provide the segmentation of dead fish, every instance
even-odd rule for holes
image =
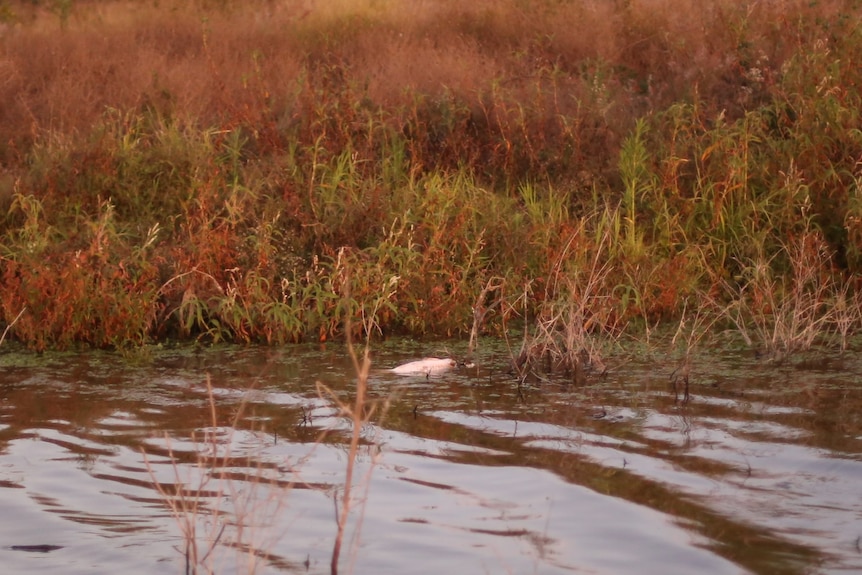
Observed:
[[[424,359],[408,362],[391,369],[391,372],[401,375],[423,375],[428,376],[447,372],[456,368],[458,363],[454,360],[449,358],[422,358]]]

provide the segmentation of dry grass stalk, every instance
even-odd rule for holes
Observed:
[[[697,347],[705,336],[712,328],[720,316],[715,311],[717,304],[709,296],[703,295],[702,300],[703,305],[697,307],[692,318],[689,313],[687,301],[684,307],[677,329],[671,341],[671,347],[675,349],[681,344],[683,349],[682,357],[678,360],[676,368],[671,372],[670,379],[671,387],[674,393],[675,401],[679,402],[679,395],[682,390],[684,404],[690,400],[690,378],[692,370],[692,357]]]
[[[21,309],[21,310],[13,320],[13,321],[8,324],[0,337],[0,346],[4,342],[7,335],[10,330],[17,322],[22,316],[26,310],[26,307]]]
[[[488,280],[478,296],[475,303],[472,308],[473,318],[473,323],[471,328],[467,354],[465,358],[466,363],[472,362],[478,345],[478,337],[484,323],[487,315],[495,309],[502,302],[502,295],[496,298],[487,305],[486,302],[489,294],[501,289],[505,284],[504,279],[497,277],[493,277]]]
[[[370,310],[362,312],[362,329],[366,337],[366,342],[361,358],[354,347],[352,336],[352,319],[350,314],[345,315],[345,332],[347,348],[357,380],[355,397],[351,403],[343,402],[331,389],[319,382],[317,384],[318,394],[322,397],[326,396],[334,402],[341,415],[351,423],[351,432],[348,447],[343,490],[339,499],[337,491],[334,495],[337,529],[331,557],[330,568],[331,575],[337,575],[348,521],[354,508],[359,504],[363,507],[367,497],[355,498],[353,488],[356,465],[362,439],[362,431],[379,410],[381,419],[385,415],[391,400],[391,395],[380,403],[367,400],[368,380],[371,368],[370,347],[371,336],[380,329],[377,323],[377,315],[384,302],[394,295],[394,282],[389,282],[372,304]],[[345,266],[342,281],[345,301],[350,301],[350,270]],[[363,483],[367,492],[377,456],[373,456]],[[359,520],[353,539],[357,544],[361,527],[362,513]]]
[[[759,357],[763,356],[775,363],[780,363],[797,352],[807,351],[834,326],[836,308],[831,304],[834,294],[842,292],[833,276],[824,270],[824,262],[831,261],[832,255],[821,235],[816,232],[807,232],[794,242],[785,244],[779,253],[769,259],[762,257],[746,266],[747,278],[739,287],[734,287],[723,281],[725,290],[731,294],[732,302],[724,313],[736,327],[746,343]],[[780,255],[787,257],[791,272],[782,278],[775,273],[775,260]],[[845,329],[849,330],[853,320],[843,319]]]
[[[607,369],[602,356],[607,343],[616,339],[617,329],[607,283],[611,269],[610,262],[604,261],[610,234],[604,233],[583,267],[572,270],[563,268],[570,257],[570,251],[584,230],[583,225],[570,236],[553,267],[553,278],[546,289],[544,303],[538,311],[533,333],[526,342],[514,364],[536,375],[542,371],[547,373],[562,372],[570,375],[575,383],[583,383],[589,373],[604,374]]]
[[[319,393],[323,395],[325,391],[334,400],[342,415],[348,418],[352,426],[345,470],[344,485],[339,503],[336,492],[335,505],[337,530],[331,557],[330,571],[333,575],[337,575],[342,548],[348,519],[355,503],[353,495],[353,479],[355,471],[356,460],[359,450],[363,427],[369,422],[375,411],[376,406],[372,404],[370,408],[366,408],[367,379],[370,372],[371,362],[368,347],[364,351],[361,362],[351,342],[347,344],[357,377],[356,395],[351,406],[339,401],[330,390],[321,384],[318,384]]]
[[[256,496],[256,488],[268,483],[259,466],[257,475],[242,478],[252,486],[241,491],[235,488],[232,476],[227,471],[231,458],[230,448],[221,448],[218,433],[210,432],[204,440],[204,449],[199,451],[196,480],[185,480],[168,438],[165,439],[175,482],[167,485],[158,481],[145,452],[144,458],[153,483],[173,514],[183,536],[186,574],[216,573],[215,552],[218,546],[227,545],[245,553],[248,560],[245,572],[252,573],[256,571],[261,553],[248,541],[255,533],[246,534],[247,528],[253,526],[262,513],[274,514],[282,505],[284,486],[273,482],[270,496],[261,504]],[[339,412],[349,420],[352,426],[345,470],[345,482],[340,498],[335,494],[337,532],[333,545],[331,572],[337,575],[348,521],[358,502],[366,498],[355,498],[354,485],[357,458],[360,452],[363,430],[376,414],[385,414],[392,396],[380,402],[368,401],[367,394],[370,365],[370,340],[375,331],[379,332],[377,317],[381,307],[395,292],[395,282],[389,281],[369,307],[361,309],[362,329],[366,337],[366,345],[361,359],[352,342],[351,314],[345,315],[345,330],[348,351],[357,377],[356,395],[351,403],[344,402],[330,389],[321,383],[317,384],[318,393],[334,402]],[[217,416],[211,380],[206,378],[213,429],[217,429]],[[346,266],[341,277],[344,303],[350,303],[349,270]],[[244,403],[237,411],[229,430],[235,430],[243,411]],[[200,532],[201,521],[207,517],[213,518],[204,534]],[[232,519],[228,521],[229,513],[220,507],[227,500],[233,508]],[[228,526],[233,529],[233,542],[223,542]],[[373,463],[369,468],[364,484],[368,489]],[[324,429],[315,445],[320,443],[328,432]],[[189,483],[195,484],[194,490],[183,486]],[[358,526],[353,539],[358,542]]]
[[[834,297],[832,312],[834,327],[839,339],[842,353],[846,351],[848,347],[850,337],[862,327],[862,292],[857,291],[851,294],[850,285],[846,282],[836,289]]]
[[[207,388],[212,426],[200,442],[193,436],[198,453],[196,467],[184,473],[179,465],[169,438],[165,436],[166,454],[170,461],[174,482],[166,484],[158,480],[153,465],[144,451],[144,458],[152,483],[171,511],[183,537],[186,575],[211,574],[220,572],[220,564],[217,550],[220,546],[233,548],[246,558],[242,572],[251,574],[257,571],[261,557],[267,556],[263,550],[272,545],[272,541],[256,541],[255,526],[272,519],[282,508],[286,492],[285,485],[266,478],[259,463],[255,465],[256,473],[242,477],[242,489],[237,488],[234,476],[227,471],[234,458],[230,447],[237,424],[244,410],[244,402],[237,410],[226,437],[219,435],[215,401],[211,380],[207,376]],[[271,488],[265,497],[259,498],[259,492],[264,487]],[[229,502],[232,511],[222,508],[224,502]],[[206,527],[203,533],[200,529],[202,524]]]

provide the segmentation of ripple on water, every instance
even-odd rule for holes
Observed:
[[[862,452],[859,416],[862,393],[833,373],[803,373],[795,392],[792,370],[783,375],[786,386],[778,391],[769,370],[751,374],[723,358],[706,385],[693,385],[694,398],[688,406],[675,405],[666,390],[666,375],[645,363],[629,362],[607,377],[580,387],[553,383],[521,388],[505,375],[454,373],[445,377],[398,379],[383,372],[372,375],[371,398],[391,398],[382,423],[364,425],[355,470],[356,511],[351,517],[350,529],[361,527],[357,545],[345,548],[345,563],[358,573],[510,572],[515,573],[805,573],[860,569]],[[83,354],[37,364],[30,362],[0,372],[2,423],[0,430],[0,562],[7,573],[129,573],[182,572],[180,526],[168,503],[198,504],[191,523],[204,540],[219,538],[217,573],[247,573],[244,547],[258,553],[259,573],[328,572],[334,532],[333,508],[343,489],[350,426],[335,399],[350,405],[356,380],[340,346],[276,349],[243,348],[157,355],[151,365],[131,367],[107,354]],[[438,352],[403,344],[380,352],[386,365]],[[829,384],[818,392],[814,377]],[[318,379],[331,391],[319,395]]]

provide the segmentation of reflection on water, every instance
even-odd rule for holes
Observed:
[[[401,378],[382,369],[435,350],[401,341],[376,349],[371,395],[392,400],[383,421],[365,426],[356,476],[357,499],[340,570],[346,573],[844,573],[862,569],[862,391],[859,361],[852,356],[814,364],[776,368],[730,352],[700,359],[693,372],[693,402],[679,406],[667,390],[668,371],[657,361],[620,358],[607,375],[578,386],[549,382],[527,388],[489,367],[505,364],[503,357],[486,356],[477,372]],[[0,561],[6,573],[185,573],[187,554],[217,573],[327,573],[335,530],[334,501],[343,483],[349,425],[328,396],[318,394],[317,381],[347,399],[354,381],[342,346],[158,351],[143,365],[101,353],[34,356],[8,353],[0,358]]]

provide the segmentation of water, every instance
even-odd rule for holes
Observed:
[[[846,573],[862,571],[862,364],[856,355],[817,356],[780,367],[764,364],[741,352],[715,351],[694,361],[691,403],[680,406],[666,388],[670,369],[658,357],[611,357],[607,377],[590,377],[583,386],[554,381],[522,386],[500,369],[507,357],[486,341],[478,370],[429,377],[399,377],[382,369],[435,351],[436,346],[395,340],[376,347],[369,393],[379,409],[363,428],[354,484],[354,501],[340,563],[340,573],[783,573]],[[343,491],[350,424],[339,412],[335,400],[351,402],[356,377],[343,345],[154,350],[150,358],[134,362],[103,352],[33,355],[8,353],[0,357],[0,562],[4,573],[190,573],[197,557],[199,573],[328,573],[336,527],[336,501]]]

